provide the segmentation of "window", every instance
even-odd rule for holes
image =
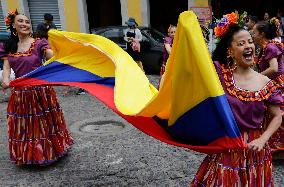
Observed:
[[[164,43],[163,42],[165,36],[163,34],[156,30],[152,29],[143,29],[143,32],[147,33],[147,35],[154,39],[156,41],[160,43]]]
[[[121,29],[111,28],[113,29],[106,30],[106,31],[102,33],[102,37],[103,36],[111,40],[120,46],[120,47],[125,48],[126,44],[126,42],[124,40],[123,30]]]

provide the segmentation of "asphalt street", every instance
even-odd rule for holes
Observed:
[[[205,155],[181,148],[165,144],[157,140],[142,133],[110,110],[95,98],[88,94],[84,95],[75,95],[77,89],[72,88],[66,96],[63,96],[62,87],[56,87],[61,106],[63,109],[68,126],[74,138],[75,142],[68,155],[52,165],[44,167],[27,166],[21,167],[15,166],[9,159],[7,139],[6,111],[7,103],[7,98],[0,89],[0,186],[109,186],[187,186],[194,176],[197,169]],[[284,186],[284,161],[278,161],[274,162],[275,168],[274,173],[276,186]],[[158,76],[148,76],[155,86],[157,84]]]

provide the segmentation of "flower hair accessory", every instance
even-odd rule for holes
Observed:
[[[221,37],[226,33],[229,27],[230,26],[236,24],[243,26],[245,22],[245,18],[247,17],[247,13],[245,12],[241,15],[239,16],[238,12],[232,12],[232,13],[224,15],[222,16],[224,17],[220,19],[222,20],[217,20],[218,25],[214,28],[214,32],[216,36],[216,37],[220,38]]]
[[[8,26],[12,24],[15,17],[15,16],[19,14],[16,8],[15,10],[8,12],[8,14],[5,18],[4,20],[7,27]]]
[[[276,31],[278,35],[280,31],[278,30],[280,30],[280,26],[281,24],[279,20],[280,19],[278,19],[275,17],[274,17],[270,19],[269,23],[275,25],[275,26],[277,30],[278,31]]]

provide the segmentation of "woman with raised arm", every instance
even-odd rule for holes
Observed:
[[[57,100],[55,90],[49,86],[26,86],[28,87],[12,88],[7,110],[8,133],[10,157],[17,165],[31,164],[38,165],[43,165],[50,164],[66,154],[68,149],[73,142],[73,140],[66,126],[62,110]],[[53,52],[50,48],[46,39],[36,39],[32,37],[30,19],[26,16],[15,11],[9,13],[5,20],[11,32],[10,39],[6,42],[2,51],[1,57],[4,57],[3,77],[2,88],[9,88],[11,68],[14,70],[16,79],[34,70],[42,65],[43,58],[49,59],[53,56]]]
[[[176,26],[172,25],[170,25],[168,29],[168,37],[167,35],[164,39],[163,48],[163,61],[160,71],[160,75],[159,86],[160,88],[160,85],[163,79],[163,74],[164,74],[167,61],[171,52],[173,41],[176,30]]]

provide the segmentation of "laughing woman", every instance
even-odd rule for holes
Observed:
[[[67,150],[74,141],[67,129],[62,111],[58,103],[54,89],[48,86],[33,86],[31,87],[12,88],[7,110],[8,133],[10,157],[17,165],[29,164],[44,165],[49,164],[55,161],[60,157],[66,154]],[[31,35],[31,24],[29,19],[24,15],[19,14],[15,11],[9,13],[5,20],[11,32],[11,37],[5,44],[4,49],[0,56],[4,58],[3,77],[2,88],[9,88],[11,67],[13,69],[17,78],[32,71],[42,65],[42,58],[48,59],[53,56],[53,52],[45,39],[34,39]]]
[[[280,109],[280,105],[283,100],[281,94],[277,89],[275,83],[265,76],[254,71],[251,67],[254,62],[255,47],[250,33],[239,26],[234,22],[228,22],[225,26],[220,25],[222,33],[218,33],[220,40],[213,54],[213,58],[216,69],[237,124],[241,132],[244,141],[248,144],[248,148],[243,150],[229,150],[223,153],[208,155],[201,165],[194,179],[190,186],[249,186],[262,187],[273,186],[272,161],[271,150],[267,142],[275,131],[279,128],[282,120],[282,114]],[[267,111],[271,117],[269,124],[266,129],[262,125]]]

